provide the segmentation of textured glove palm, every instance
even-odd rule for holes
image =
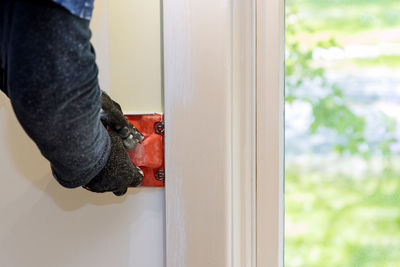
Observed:
[[[99,174],[92,179],[84,188],[94,192],[114,192],[115,195],[122,195],[126,193],[128,186],[137,186],[141,185],[143,178],[143,172],[131,162],[124,148],[123,142],[118,134],[112,130],[108,131],[111,141],[111,149],[109,157],[106,164]]]
[[[135,148],[137,143],[143,140],[144,136],[131,124],[123,114],[122,110],[119,104],[114,101],[104,92],[102,94],[102,100],[101,121],[105,127],[109,127],[118,133],[122,139],[124,145],[128,150]]]
[[[101,120],[103,124],[108,130],[111,142],[111,148],[110,155],[104,167],[84,188],[94,192],[114,192],[115,195],[119,196],[125,194],[128,186],[140,186],[143,180],[143,172],[131,162],[125,148],[132,149],[136,147],[136,144],[144,139],[144,137],[123,115],[120,105],[114,101],[103,91],[102,98]]]

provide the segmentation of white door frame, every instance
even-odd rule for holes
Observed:
[[[284,0],[204,0],[200,1],[164,0],[163,6],[164,34],[164,83],[166,134],[166,267],[201,267],[205,266],[220,267],[267,267],[283,266],[283,130],[284,12]]]

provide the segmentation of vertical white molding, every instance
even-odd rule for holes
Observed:
[[[283,130],[284,86],[284,0],[257,0],[257,48],[256,52],[257,68],[256,72],[257,102],[257,266],[268,267],[283,266],[283,250],[284,236],[283,231],[284,227],[283,216],[284,209],[283,188],[283,150],[284,134]]]
[[[176,0],[164,0],[164,66],[166,139],[165,151],[166,160],[166,267],[201,267],[227,267],[230,261],[229,236],[229,193],[231,158],[230,154],[231,138],[231,103],[230,99],[232,78],[231,61],[231,2],[226,0],[206,0],[198,1]]]
[[[164,60],[165,90],[166,148],[166,267],[269,267],[282,266],[283,232],[283,182],[282,178],[283,132],[283,0],[206,0],[200,1],[164,0]]]
[[[254,205],[255,191],[253,190],[255,182],[255,143],[255,125],[254,121],[255,117],[254,101],[255,91],[253,75],[254,71],[254,53],[255,46],[253,29],[255,28],[253,21],[254,16],[253,11],[253,1],[245,0],[233,0],[233,14],[232,27],[233,35],[232,44],[233,48],[232,59],[232,126],[232,190],[231,194],[232,212],[232,267],[255,267],[254,257],[255,253],[254,232],[255,234],[255,212]]]

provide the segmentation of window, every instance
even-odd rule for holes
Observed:
[[[399,165],[400,137],[399,119],[400,100],[400,2],[395,0],[287,0],[286,5],[286,17],[285,142],[285,266],[397,266],[400,261],[400,171]]]

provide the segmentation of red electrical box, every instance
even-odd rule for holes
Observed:
[[[162,114],[141,114],[137,115],[125,115],[128,119],[144,136],[144,140],[140,143],[139,142],[134,150],[127,151],[131,160],[136,166],[140,167],[144,174],[144,177],[142,186],[146,186],[163,187],[164,185],[165,174],[164,157],[164,123]]]

